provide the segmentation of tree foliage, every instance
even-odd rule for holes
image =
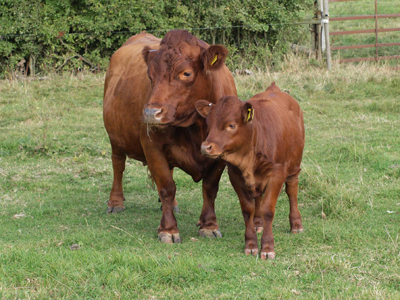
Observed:
[[[110,57],[114,51],[120,47],[128,37],[145,30],[161,38],[168,30],[180,28],[187,29],[195,35],[209,43],[222,43],[230,49],[230,68],[243,63],[246,67],[257,66],[262,68],[273,56],[278,58],[287,51],[287,42],[297,40],[305,26],[290,25],[299,19],[301,11],[311,10],[312,0],[191,0],[117,0],[113,1],[99,0],[2,0],[0,4],[0,73],[4,75],[14,72],[18,67],[24,68],[30,59],[35,61],[36,69],[44,73],[55,70],[85,68],[94,70],[106,68]]]

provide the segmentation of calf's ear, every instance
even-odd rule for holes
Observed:
[[[243,119],[243,121],[246,123],[251,122],[253,120],[254,116],[254,110],[251,104],[247,102],[243,105],[242,111]]]
[[[195,107],[197,111],[203,118],[207,118],[208,115],[213,104],[205,100],[199,100],[195,103]]]
[[[202,51],[201,57],[203,64],[205,70],[215,70],[219,69],[223,65],[228,54],[228,50],[222,45],[211,45],[210,47],[203,52]]]

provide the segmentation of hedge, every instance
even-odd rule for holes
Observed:
[[[300,18],[301,12],[310,11],[314,1],[308,0],[274,0],[270,1],[260,0],[144,0],[117,0],[113,1],[97,0],[50,0],[46,1],[34,0],[2,0],[0,6],[0,76],[4,78],[16,72],[26,70],[29,62],[34,65],[36,72],[44,74],[54,71],[88,69],[93,70],[103,70],[107,67],[110,56],[132,35],[145,30],[159,37],[163,36],[168,30],[181,28],[187,29],[195,35],[209,43],[220,43],[226,45],[230,51],[229,67],[258,67],[262,68],[280,58],[288,49],[288,42],[294,42],[303,37],[308,28],[291,24]]]

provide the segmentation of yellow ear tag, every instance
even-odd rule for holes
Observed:
[[[248,110],[247,121],[248,122],[252,120],[254,116],[254,109],[249,108]]]
[[[212,65],[217,61],[218,56],[216,54],[211,62],[211,66]]]

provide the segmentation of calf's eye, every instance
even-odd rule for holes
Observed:
[[[184,76],[188,77],[193,73],[188,72],[184,72],[183,74]]]
[[[228,129],[232,130],[235,129],[236,125],[234,124],[229,124],[228,127]]]

